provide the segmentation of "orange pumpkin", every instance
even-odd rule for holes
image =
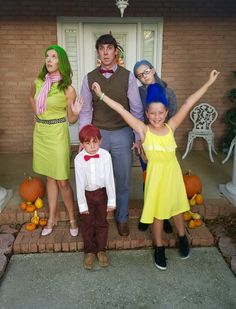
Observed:
[[[30,212],[30,213],[35,211],[36,208],[34,204],[29,204],[31,205],[27,205],[26,210],[26,212]]]
[[[36,229],[36,224],[32,223],[28,223],[25,225],[25,229],[28,231],[32,231]]]
[[[197,194],[196,197],[195,201],[196,199],[196,204],[198,205],[202,205],[203,203],[203,196],[201,194]]]
[[[188,223],[188,227],[191,228],[195,228],[196,227],[195,222],[195,220],[190,220]]]
[[[46,190],[44,182],[38,177],[32,177],[34,178],[28,177],[21,182],[19,188],[19,193],[22,198],[27,201],[34,202],[38,197],[43,198],[45,194],[45,190]]]
[[[23,201],[24,202],[21,202],[19,206],[21,210],[24,210],[25,211],[28,205],[27,202]]]
[[[196,194],[198,194],[202,192],[202,184],[200,179],[197,175],[193,175],[192,176],[191,171],[187,171],[189,172],[184,175],[183,174],[183,179],[185,184],[186,192],[189,199],[190,197],[190,199]]]
[[[39,221],[39,225],[43,227],[47,225],[47,219],[43,218],[42,217]]]
[[[202,225],[202,220],[200,219],[195,219],[194,222],[196,227],[198,227]]]

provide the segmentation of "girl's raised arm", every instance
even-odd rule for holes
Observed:
[[[141,121],[136,118],[129,112],[119,103],[113,100],[103,93],[102,92],[100,86],[96,81],[92,85],[92,89],[99,98],[103,101],[111,108],[119,114],[120,114],[126,123],[140,135],[141,141],[143,141],[146,133],[147,128],[145,124]]]
[[[184,103],[179,110],[176,115],[173,116],[168,122],[168,123],[173,130],[174,131],[183,121],[193,107],[197,102],[206,92],[210,86],[214,83],[218,76],[220,72],[219,72],[215,70],[211,71],[210,76],[207,82],[199,89],[187,98]]]

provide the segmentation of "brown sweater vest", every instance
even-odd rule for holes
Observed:
[[[117,70],[112,74],[110,78],[106,78],[99,72],[100,68],[97,68],[88,74],[88,83],[90,90],[92,85],[94,81],[98,82],[101,87],[102,91],[114,100],[120,103],[125,109],[129,111],[129,102],[127,96],[129,80],[129,76],[130,72],[122,67],[118,66]],[[102,129],[109,130],[114,130],[122,128],[127,126],[126,122],[124,121],[118,113],[114,111],[102,101],[97,97],[93,91],[91,91],[93,99],[93,117],[92,123],[98,127]]]

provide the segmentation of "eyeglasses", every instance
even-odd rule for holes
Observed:
[[[151,68],[148,68],[141,73],[137,75],[137,78],[140,79],[147,76],[151,71]]]

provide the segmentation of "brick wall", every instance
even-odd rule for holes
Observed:
[[[199,4],[207,1],[181,1],[182,9],[173,1],[145,1],[146,7],[142,7],[144,1],[131,1],[129,6],[125,12],[126,16],[164,16],[164,32],[162,76],[176,92],[179,106],[185,98],[200,86],[206,79],[211,69],[215,68],[222,72],[219,80],[205,96],[202,100],[215,105],[219,113],[219,117],[213,128],[216,134],[216,144],[218,148],[226,128],[223,122],[223,114],[231,105],[226,96],[227,91],[235,86],[235,80],[231,74],[231,70],[236,70],[236,59],[235,55],[236,45],[236,20],[232,17],[225,17],[229,12],[228,16],[236,15],[234,6],[229,10],[231,1],[208,1],[208,11],[203,4],[203,9]],[[55,2],[51,1],[49,6],[42,0],[40,2],[34,1],[31,7],[28,1],[18,1],[8,0],[1,8],[0,13],[1,17],[0,26],[0,49],[1,53],[0,70],[0,153],[23,153],[32,151],[32,141],[33,117],[29,103],[30,85],[42,64],[43,58],[43,51],[47,46],[57,42],[56,31],[56,16],[105,16],[119,16],[119,12],[112,1],[99,1],[99,8],[104,2],[106,11],[97,9],[94,1],[71,1],[62,6],[60,1]],[[179,148],[185,148],[187,131],[193,126],[187,118],[183,125],[177,130],[176,137]],[[193,146],[197,149],[201,149],[206,146],[200,141]],[[36,13],[41,15],[34,18]]]
[[[56,19],[49,21],[13,21],[6,23],[0,21],[0,35],[1,47],[0,70],[0,115],[1,119],[0,124],[0,153],[9,152],[32,152],[32,146],[33,116],[29,102],[30,86],[37,74],[38,70],[42,65],[43,61],[43,51],[48,45],[57,41],[56,34]]]
[[[213,125],[213,129],[216,135],[216,146],[219,148],[226,129],[223,118],[225,111],[233,106],[231,102],[227,99],[227,94],[228,90],[236,86],[236,81],[231,72],[236,69],[236,59],[235,55],[236,41],[236,20],[225,18],[166,18],[164,21],[164,39],[162,77],[167,81],[169,85],[175,89],[179,106],[183,103],[185,98],[192,93],[206,80],[211,69],[215,68],[221,72],[220,78],[204,96],[199,102],[206,102],[215,106],[219,114],[217,121]],[[192,128],[192,123],[190,119],[186,119],[176,133],[177,143],[181,149],[186,146],[187,131]],[[197,139],[194,143],[195,149],[202,149],[204,144],[202,140]]]

